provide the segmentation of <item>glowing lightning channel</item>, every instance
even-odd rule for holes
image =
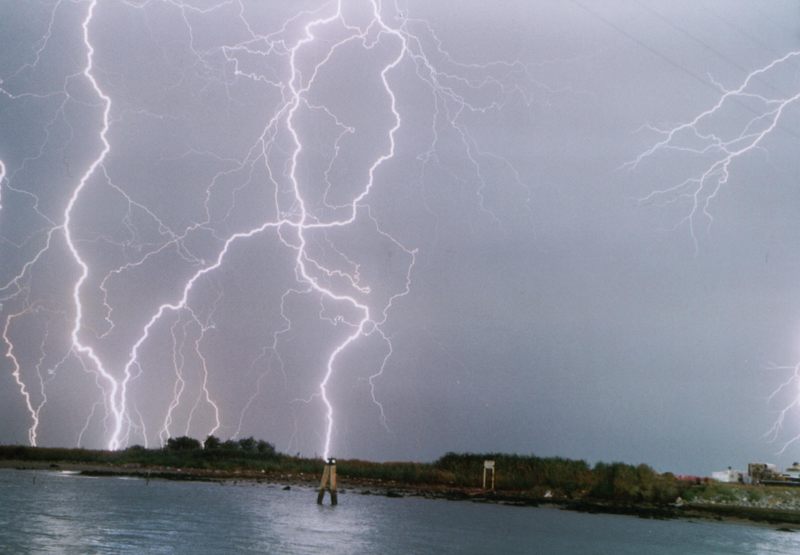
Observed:
[[[330,389],[344,353],[365,337],[376,337],[386,349],[375,370],[368,377],[370,396],[380,412],[381,423],[388,429],[386,413],[375,389],[394,351],[390,334],[384,329],[394,306],[410,292],[418,252],[384,231],[367,202],[377,185],[380,169],[396,156],[398,131],[404,125],[391,75],[405,62],[430,92],[433,113],[428,150],[416,158],[421,162],[420,180],[428,164],[435,164],[460,183],[476,182],[474,193],[483,212],[499,221],[487,198],[491,183],[480,164],[485,159],[506,168],[514,185],[525,188],[519,175],[505,159],[481,148],[463,121],[465,116],[499,110],[516,94],[528,105],[531,99],[516,80],[528,79],[527,69],[519,62],[461,63],[451,58],[427,21],[406,18],[394,4],[395,20],[386,19],[390,10],[378,0],[347,3],[367,10],[351,21],[342,0],[291,16],[276,32],[259,35],[241,0],[228,0],[202,9],[180,0],[169,0],[168,7],[180,11],[190,51],[204,77],[218,75],[231,103],[229,78],[250,81],[278,93],[280,98],[260,133],[239,159],[193,148],[184,155],[212,160],[222,168],[209,181],[203,196],[204,219],[192,220],[183,229],[171,228],[159,212],[136,198],[108,174],[112,149],[110,140],[112,100],[96,78],[95,47],[90,37],[99,0],[91,0],[81,26],[86,65],[68,80],[81,75],[102,108],[102,123],[97,133],[101,147],[68,196],[61,225],[52,222],[39,208],[39,198],[33,193],[11,188],[5,165],[0,159],[0,202],[6,186],[33,199],[33,209],[50,224],[44,240],[12,279],[0,287],[0,303],[27,291],[26,279],[62,233],[72,261],[80,272],[70,291],[74,313],[69,332],[71,351],[85,372],[91,372],[104,395],[92,405],[77,441],[81,444],[101,403],[105,409],[104,430],[110,450],[124,447],[134,432],[148,442],[145,417],[129,397],[131,384],[145,374],[141,355],[159,323],[174,316],[171,327],[174,388],[157,435],[163,444],[176,426],[177,411],[186,400],[186,350],[190,341],[201,369],[201,392],[191,402],[183,428],[188,435],[200,403],[208,405],[213,413],[210,435],[228,426],[209,386],[210,368],[201,348],[207,332],[215,328],[211,318],[222,299],[222,289],[209,315],[202,317],[194,307],[196,286],[222,268],[233,249],[264,239],[286,248],[296,284],[287,288],[280,297],[280,325],[272,331],[272,344],[264,346],[253,365],[268,354],[266,372],[257,378],[254,390],[240,412],[234,438],[241,431],[245,414],[261,391],[261,380],[276,362],[286,383],[287,374],[279,347],[280,339],[293,328],[285,303],[290,296],[311,295],[339,308],[335,316],[319,313],[334,326],[343,323],[349,330],[324,352],[324,366],[314,397],[324,406],[323,458],[331,454],[336,415]],[[379,49],[383,57],[374,74],[386,106],[387,127],[380,130],[386,143],[364,165],[366,177],[345,200],[334,200],[333,169],[345,142],[360,130],[314,97],[320,76],[338,53],[354,43],[366,52]],[[93,333],[98,342],[117,334],[112,285],[130,272],[152,265],[169,252],[192,268],[166,302],[160,302],[125,343],[123,362],[111,370],[85,336]],[[75,237],[77,207],[91,180],[96,180],[128,205],[120,227],[131,238],[122,242],[102,233],[95,239],[118,248],[123,260],[104,272],[95,272],[79,249],[86,243]],[[339,249],[327,232],[366,223],[405,263],[401,287],[387,291],[382,301],[374,301],[376,288],[364,280],[360,260]],[[306,141],[301,124],[305,109],[336,126],[329,160],[322,174],[321,216],[304,188],[319,185],[305,182],[304,156],[315,149]],[[247,40],[202,51],[192,21],[234,9]],[[274,209],[264,210],[253,224],[234,226],[237,196],[253,183],[271,190]],[[33,404],[8,332],[23,311],[6,316],[3,338],[16,381],[34,423],[28,438],[35,444],[40,409]],[[442,127],[454,132],[470,180],[437,158]],[[21,69],[34,68],[47,50],[63,0],[57,0],[44,37],[35,45],[34,60]],[[104,330],[94,330],[87,321],[90,276],[98,288],[92,300],[100,305]],[[209,235],[216,243],[212,255],[200,256],[187,245]],[[287,64],[283,69],[254,70],[245,63],[249,56]],[[137,242],[138,227],[134,213],[146,219],[158,238]],[[116,106],[114,128],[127,112],[159,119],[166,117],[144,108],[122,110]],[[65,91],[32,96],[36,98],[65,97],[57,113],[63,118],[65,102],[72,97]],[[472,94],[488,90],[489,101],[470,101],[460,89]],[[146,10],[151,2],[121,2],[126,9]],[[15,100],[29,94],[13,95],[0,87],[0,94]],[[34,157],[22,162],[36,161],[45,150],[46,141]],[[223,56],[225,66],[218,74],[217,55]],[[327,245],[316,255],[320,235]],[[449,69],[440,70],[428,52]],[[333,264],[324,257],[332,254],[339,261]],[[55,117],[45,130],[48,139]]]
[[[784,392],[788,391],[787,396],[789,401],[784,404],[771,428],[765,433],[765,437],[771,442],[776,442],[782,431],[787,416],[791,411],[800,407],[800,362],[796,365],[791,367],[771,365],[768,369],[783,372],[787,372],[791,375],[787,380],[779,385],[769,396],[767,400],[770,404],[783,396]],[[800,440],[800,434],[797,434],[784,443],[777,454],[783,454],[790,445]]]
[[[232,244],[242,239],[250,238],[262,233],[268,229],[275,229],[288,222],[282,221],[278,222],[267,222],[246,232],[237,233],[228,238],[213,264],[208,265],[195,273],[185,285],[181,296],[176,302],[162,304],[144,327],[141,335],[132,348],[124,368],[124,376],[120,385],[123,413],[125,409],[127,387],[134,376],[133,371],[135,366],[138,366],[138,357],[141,347],[149,339],[151,328],[168,312],[179,312],[188,307],[188,298],[198,280],[202,277],[220,267]],[[110,441],[109,449],[119,448],[122,428],[115,429]]]
[[[314,290],[334,301],[344,301],[360,311],[362,315],[353,332],[340,344],[336,346],[328,359],[324,376],[319,386],[320,396],[326,408],[326,424],[323,451],[323,460],[329,457],[334,423],[334,410],[328,396],[327,387],[333,375],[335,362],[339,355],[365,332],[365,327],[371,320],[369,307],[352,296],[337,294],[322,285],[309,274],[306,264],[306,239],[303,231],[307,228],[340,226],[349,224],[355,221],[358,211],[358,205],[369,193],[373,185],[375,172],[380,165],[394,155],[395,145],[395,134],[401,124],[401,119],[396,107],[396,98],[387,80],[387,74],[399,64],[406,53],[406,41],[404,36],[398,32],[387,27],[379,16],[377,3],[372,2],[374,21],[386,32],[400,39],[401,47],[397,57],[381,70],[381,78],[384,88],[390,99],[391,109],[395,122],[389,133],[390,148],[387,153],[381,155],[369,168],[368,180],[362,191],[351,203],[352,210],[350,218],[322,224],[309,224],[305,201],[302,196],[297,176],[297,161],[303,146],[293,125],[293,118],[300,104],[301,94],[312,87],[318,66],[304,89],[298,89],[296,83],[299,79],[299,73],[295,62],[298,50],[307,43],[313,40],[312,28],[342,18],[341,2],[338,2],[336,14],[327,19],[314,20],[305,26],[305,37],[292,49],[290,57],[291,74],[289,82],[293,100],[287,119],[287,126],[293,138],[295,145],[291,163],[290,176],[300,211],[300,220],[298,228],[300,247],[297,252],[296,263],[303,280],[311,285]],[[329,55],[344,42],[343,41],[330,48]],[[360,36],[365,39],[365,33]]]
[[[89,37],[89,27],[92,21],[98,0],[91,0],[86,17],[82,22],[83,40],[86,50],[87,63],[82,73],[103,105],[102,124],[99,136],[103,148],[80,179],[68,202],[64,213],[63,228],[66,244],[74,260],[80,268],[80,275],[73,288],[73,298],[75,309],[75,314],[71,336],[74,351],[84,355],[90,359],[94,368],[108,384],[110,389],[108,400],[113,419],[113,433],[109,448],[116,450],[119,446],[118,438],[122,430],[124,418],[124,397],[118,398],[119,383],[105,368],[99,357],[91,346],[82,343],[80,336],[82,326],[83,310],[81,299],[81,288],[89,274],[89,267],[82,258],[75,244],[71,228],[72,213],[80,195],[88,181],[102,164],[111,148],[107,138],[110,125],[109,118],[111,107],[111,99],[103,92],[93,74],[95,51]]]
[[[3,206],[2,202],[3,200],[3,189],[6,176],[6,167],[2,159],[0,159],[0,212],[2,212]]]
[[[697,219],[704,218],[709,227],[714,221],[709,207],[728,182],[733,163],[758,149],[764,149],[763,143],[777,129],[782,118],[788,109],[800,101],[800,93],[782,96],[764,94],[757,89],[758,82],[785,68],[794,76],[794,65],[800,57],[800,51],[792,51],[749,73],[738,87],[729,90],[717,84],[722,94],[714,105],[687,122],[665,129],[649,125],[645,127],[663,137],[633,160],[622,166],[634,170],[648,160],[660,154],[677,153],[686,156],[689,161],[701,160],[700,170],[676,184],[652,192],[642,198],[642,202],[660,202],[671,203],[688,200],[689,210],[679,224],[687,223],[696,254],[698,250],[698,240],[695,232]],[[777,440],[788,414],[794,409],[800,408],[800,364],[792,366],[770,366],[771,370],[790,372],[790,377],[776,388],[767,399],[769,403],[787,396],[789,400],[779,412],[776,421],[765,435],[772,441]],[[727,135],[713,130],[718,121],[735,108],[749,113],[745,121]],[[799,434],[783,444],[779,455],[800,438]]]
[[[13,344],[8,336],[9,330],[13,320],[25,315],[28,311],[25,311],[8,316],[3,331],[2,337],[6,347],[6,358],[10,359],[12,366],[12,375],[19,389],[32,422],[28,432],[28,438],[31,445],[37,446],[37,431],[39,424],[39,411],[42,406],[34,407],[32,399],[26,385],[21,376],[21,368],[18,360],[13,351]]]
[[[774,70],[791,65],[792,61],[800,55],[800,51],[793,51],[750,73],[736,89],[728,90],[719,85],[723,93],[715,104],[689,121],[671,128],[663,129],[650,125],[646,128],[664,137],[623,167],[635,169],[646,160],[661,152],[674,151],[690,156],[709,160],[702,170],[677,184],[654,191],[642,198],[642,202],[658,201],[673,202],[680,200],[688,200],[690,204],[688,212],[681,222],[688,225],[696,253],[698,249],[698,240],[695,232],[696,220],[702,215],[711,226],[713,218],[709,208],[729,178],[731,163],[759,148],[761,144],[776,128],[785,110],[800,99],[800,93],[784,97],[770,97],[754,91],[754,81]],[[759,110],[727,138],[719,135],[713,131],[703,131],[706,126],[713,128],[715,118],[720,117],[725,109],[740,108],[747,100],[759,104],[764,110]]]
[[[184,435],[188,436],[194,415],[202,399],[212,408],[214,415],[214,424],[207,435],[213,435],[217,432],[221,425],[220,414],[220,408],[212,398],[208,383],[209,375],[208,363],[201,350],[201,344],[207,332],[215,327],[210,321],[214,313],[213,309],[205,322],[201,322],[197,315],[192,310],[191,314],[193,319],[198,326],[200,330],[194,342],[194,353],[201,363],[202,372],[201,391],[196,400],[188,416]],[[215,303],[214,309],[216,309],[216,304],[221,300],[222,296],[220,293]]]

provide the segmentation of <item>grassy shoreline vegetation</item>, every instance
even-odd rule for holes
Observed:
[[[580,511],[629,514],[647,518],[706,518],[749,521],[800,526],[800,488],[753,486],[680,479],[670,473],[658,473],[649,466],[598,462],[592,466],[581,460],[495,453],[477,454],[448,453],[432,463],[396,462],[375,462],[339,459],[336,466],[341,488],[365,494],[376,493],[396,497],[407,495],[533,506],[545,505]],[[188,437],[170,438],[163,448],[148,449],[138,445],[116,451],[0,445],[0,464],[17,468],[70,469],[93,475],[130,475],[155,478],[228,481],[249,480],[313,486],[317,484],[324,466],[321,459],[297,457],[277,452],[272,444],[252,438],[223,441],[211,436],[203,443]],[[494,491],[482,490],[483,460],[495,460],[497,473]]]

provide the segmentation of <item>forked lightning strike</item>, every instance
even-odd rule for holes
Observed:
[[[499,221],[486,199],[489,185],[481,162],[488,159],[509,169],[510,180],[523,187],[519,175],[504,158],[484,150],[470,133],[464,116],[492,114],[516,96],[528,105],[527,70],[520,62],[460,63],[450,56],[428,22],[403,16],[399,7],[374,0],[341,0],[290,17],[269,34],[241,1],[233,0],[201,8],[180,0],[106,3],[90,0],[81,21],[82,67],[64,75],[63,90],[26,90],[21,86],[49,54],[57,18],[72,6],[59,0],[52,6],[42,38],[34,44],[32,58],[0,82],[0,91],[8,102],[58,100],[59,106],[47,126],[38,152],[20,162],[0,154],[0,223],[11,199],[27,199],[44,225],[17,242],[0,236],[0,240],[16,249],[22,261],[0,287],[5,355],[31,421],[28,440],[35,445],[43,425],[48,382],[68,360],[95,376],[98,397],[83,407],[86,420],[76,435],[80,445],[100,423],[109,450],[157,438],[162,444],[176,433],[201,435],[225,432],[240,435],[246,415],[262,392],[262,379],[277,368],[286,382],[295,369],[286,366],[280,345],[297,321],[286,303],[297,298],[318,299],[320,321],[331,328],[332,345],[320,345],[326,352],[315,391],[304,402],[323,406],[322,457],[331,455],[337,414],[330,386],[341,374],[342,356],[368,337],[378,339],[383,350],[368,378],[369,394],[387,431],[387,412],[379,399],[379,385],[395,348],[386,326],[392,309],[410,292],[418,251],[389,233],[368,201],[377,188],[400,192],[385,170],[403,147],[397,140],[405,119],[398,97],[399,71],[411,72],[427,90],[433,109],[430,142],[414,154],[423,166],[442,163],[437,155],[445,130],[456,137],[453,146],[473,174],[475,200],[485,214]],[[191,147],[179,160],[199,159],[219,167],[199,195],[204,215],[178,226],[164,215],[164,207],[145,200],[120,172],[112,168],[129,154],[115,143],[115,131],[126,118],[138,117],[160,121],[179,116],[157,112],[116,95],[117,77],[98,62],[100,19],[111,10],[138,17],[153,8],[176,14],[184,27],[173,37],[195,61],[193,69],[210,85],[224,89],[231,106],[236,86],[249,85],[278,98],[240,157]],[[218,331],[213,314],[227,301],[216,281],[239,251],[255,246],[289,252],[294,283],[272,302],[280,307],[280,320],[251,364],[251,371],[266,363],[237,411],[223,407],[210,379],[226,369],[213,368],[207,357],[208,339]],[[367,68],[382,111],[370,115],[373,122],[384,122],[375,151],[344,180],[351,190],[342,191],[334,171],[362,129],[338,111],[321,82],[346,53],[354,49],[373,58]],[[60,211],[51,215],[21,177],[25,169],[47,155],[59,124],[75,130],[65,115],[73,104],[93,113],[91,123],[81,122],[94,132],[92,152],[72,182],[58,184],[69,192]],[[132,318],[116,287],[131,275],[157,266],[169,256],[189,271],[162,301],[141,300],[151,310],[132,336],[124,338],[119,323]],[[172,376],[171,400],[161,410],[158,426],[131,392],[137,382],[157,371],[144,353],[157,342],[166,325],[171,343],[167,374]],[[405,267],[392,278],[398,283],[367,283],[369,265],[333,235],[360,226],[402,259]],[[69,301],[57,310],[38,303],[33,279],[64,247],[72,264]],[[87,237],[81,218],[89,195],[98,188],[127,207],[118,232],[99,232]],[[22,361],[17,353],[13,331],[22,317],[49,318],[37,360]],[[239,40],[204,48],[200,26],[232,12]],[[69,352],[43,377],[41,372],[56,325],[48,323],[58,314],[67,319]],[[234,216],[246,204],[237,199],[251,188],[268,192],[255,220],[241,225]],[[336,130],[321,146],[305,127],[307,118]],[[94,245],[117,252],[114,264],[96,262]],[[312,156],[328,152],[318,178],[311,178]],[[217,299],[208,304],[199,288],[218,287]],[[37,373],[39,385],[34,401],[27,376]],[[121,356],[108,355],[119,344],[126,345]],[[350,86],[340,75],[339,88]]]
[[[697,221],[706,220],[708,227],[714,222],[710,208],[730,178],[733,165],[739,160],[759,149],[767,150],[766,141],[777,130],[785,113],[800,102],[800,93],[779,95],[768,81],[783,74],[794,75],[800,56],[800,51],[792,51],[749,73],[738,87],[729,90],[717,84],[722,93],[715,104],[689,121],[671,128],[646,127],[663,137],[625,166],[634,170],[655,156],[681,155],[688,164],[700,161],[700,170],[677,183],[654,191],[642,198],[642,202],[674,203],[688,201],[688,209],[681,223],[687,225],[696,253],[699,247],[696,229]],[[800,408],[800,365],[788,366],[773,366],[769,369],[789,373],[790,377],[773,391],[767,401],[771,403],[786,399],[773,425],[765,436],[775,442],[780,436],[788,415]],[[740,121],[733,131],[716,130],[723,122],[729,126],[731,121]],[[781,445],[780,454],[800,438],[799,433]],[[774,92],[768,95],[764,89]]]
[[[768,74],[789,68],[800,56],[800,52],[791,52],[748,74],[736,89],[727,90],[719,84],[722,94],[715,104],[689,121],[671,128],[661,128],[651,125],[645,127],[662,136],[660,140],[624,167],[635,169],[649,158],[672,151],[682,154],[690,161],[700,158],[704,163],[703,169],[680,182],[655,190],[642,198],[641,202],[662,202],[671,203],[688,199],[689,209],[682,222],[687,225],[696,251],[699,247],[696,232],[697,221],[704,218],[710,226],[713,221],[710,206],[730,177],[730,166],[737,160],[762,146],[762,142],[775,130],[785,110],[800,99],[800,93],[783,97],[769,96],[757,90],[758,79]],[[713,131],[718,119],[724,117],[734,109],[746,114],[744,120],[734,132],[724,133]],[[758,109],[750,109],[748,102],[757,104]]]

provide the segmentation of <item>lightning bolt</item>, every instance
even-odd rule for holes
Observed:
[[[82,176],[69,199],[64,214],[63,232],[67,248],[80,269],[80,275],[73,288],[73,297],[75,314],[71,337],[74,352],[89,359],[93,368],[108,385],[109,390],[107,396],[112,419],[112,437],[109,443],[109,449],[117,449],[125,418],[125,399],[124,390],[120,393],[119,383],[105,367],[94,348],[82,342],[81,337],[83,314],[84,310],[81,298],[81,289],[89,274],[89,266],[82,258],[76,245],[71,226],[73,211],[80,196],[89,181],[102,164],[111,149],[107,136],[110,128],[111,99],[101,89],[93,73],[95,48],[91,44],[89,28],[97,5],[97,0],[93,0],[89,5],[86,17],[82,22],[83,40],[86,50],[86,65],[82,73],[103,105],[102,122],[99,137],[102,147],[99,153]]]
[[[800,52],[791,52],[749,73],[739,86],[729,90],[718,84],[721,94],[715,104],[690,120],[670,128],[647,125],[646,129],[663,137],[634,159],[622,167],[635,170],[645,161],[659,154],[677,153],[685,157],[687,163],[699,161],[700,170],[677,183],[653,191],[641,199],[642,203],[651,202],[671,203],[688,201],[689,207],[684,218],[676,225],[687,224],[696,253],[698,249],[696,230],[697,221],[706,221],[708,227],[714,222],[710,207],[730,178],[730,167],[736,161],[762,147],[763,141],[775,131],[784,112],[800,99],[800,93],[787,96],[766,95],[757,88],[757,79],[791,66]],[[713,131],[723,118],[737,122],[737,127],[724,133]]]
[[[662,204],[686,203],[687,208],[684,216],[676,226],[687,225],[696,254],[699,246],[696,228],[701,221],[710,227],[714,220],[710,207],[730,180],[733,165],[758,150],[766,151],[765,143],[770,136],[781,130],[780,123],[786,112],[800,101],[800,93],[785,95],[778,92],[769,83],[769,78],[787,72],[793,76],[800,51],[792,51],[749,73],[735,88],[729,89],[715,82],[721,94],[714,104],[688,121],[666,128],[650,125],[644,128],[662,137],[623,167],[635,170],[648,161],[660,156],[681,156],[683,164],[676,166],[700,168],[678,182],[653,191],[642,198],[640,202],[652,202]],[[771,365],[770,370],[788,373],[790,377],[778,386],[768,397],[768,403],[784,400],[775,422],[765,435],[771,441],[776,441],[782,432],[786,417],[800,406],[800,365],[785,366]],[[784,443],[777,454],[781,454],[792,444],[800,439],[799,433]]]
[[[3,204],[2,206],[3,192],[3,187],[5,182],[6,174],[6,167],[2,159],[0,159],[0,212],[2,212]]]
[[[10,190],[31,197],[34,201],[33,210],[52,225],[46,232],[43,246],[37,249],[34,255],[22,265],[20,272],[0,288],[0,301],[8,301],[17,297],[27,298],[29,286],[25,285],[31,270],[50,250],[55,236],[61,234],[75,260],[82,269],[82,273],[73,290],[76,312],[71,335],[73,352],[92,359],[101,375],[114,387],[117,383],[104,369],[92,349],[82,344],[79,339],[81,320],[80,286],[88,273],[88,266],[84,263],[75,247],[70,230],[71,211],[88,180],[105,157],[108,147],[105,135],[108,128],[108,111],[111,103],[99,88],[92,74],[94,52],[88,40],[88,28],[96,3],[92,2],[82,23],[84,43],[87,47],[87,64],[82,72],[106,106],[103,113],[104,125],[99,137],[105,146],[100,155],[94,160],[73,191],[63,214],[63,224],[57,225],[39,210],[39,197],[32,193],[7,185]],[[30,396],[22,379],[20,365],[13,351],[13,346],[9,338],[9,330],[14,320],[27,313],[27,310],[6,316],[3,338],[7,346],[6,357],[12,360],[14,376],[32,419],[32,424],[28,432],[30,444],[36,445],[38,428],[40,423],[39,414],[47,399],[44,389],[45,384],[40,371],[41,363],[45,355],[44,350],[47,333],[42,344],[42,357],[35,366],[39,377],[42,401],[37,407],[33,407]],[[60,0],[53,7],[47,29],[36,50],[34,61],[21,67],[13,76],[19,75],[23,70],[35,68],[50,39],[56,12],[61,4]],[[12,94],[3,88],[1,92],[13,100],[29,98],[45,99],[56,95],[26,93]],[[45,142],[35,157],[25,159],[19,169],[8,177],[9,181],[30,162],[42,156]],[[67,98],[72,98],[66,87],[76,75],[69,75],[65,82],[64,99],[56,113],[61,114]],[[5,164],[2,164],[1,188],[7,172]],[[47,126],[46,137],[50,140],[50,128],[55,118]],[[121,417],[121,412],[115,410],[115,416]]]
[[[776,442],[781,435],[786,417],[794,410],[800,407],[800,363],[793,366],[786,366],[770,365],[769,370],[776,371],[789,374],[789,378],[780,384],[768,397],[767,401],[771,404],[775,402],[779,399],[784,399],[782,408],[779,410],[775,421],[769,430],[765,433],[765,437],[771,442]],[[788,447],[800,439],[800,433],[784,442],[777,454],[783,454]]]
[[[32,421],[32,425],[28,432],[28,438],[31,445],[37,446],[37,431],[39,423],[39,413],[43,405],[46,401],[46,396],[43,396],[43,401],[38,406],[34,406],[29,392],[26,385],[21,376],[21,368],[18,360],[13,351],[13,345],[8,335],[10,326],[14,320],[27,314],[28,310],[18,313],[9,315],[4,326],[2,338],[7,348],[5,356],[12,362],[12,375],[18,387]]]
[[[33,424],[28,439],[35,444],[47,383],[40,379],[41,405],[33,401],[13,340],[13,328],[32,310],[30,283],[37,272],[55,263],[63,248],[76,272],[67,301],[69,353],[55,368],[71,360],[93,377],[101,398],[86,406],[86,419],[76,438],[81,445],[95,427],[100,413],[107,447],[116,450],[135,440],[165,442],[176,430],[241,433],[246,417],[262,393],[266,377],[277,370],[287,388],[294,369],[285,363],[286,346],[297,322],[296,308],[288,308],[291,299],[311,299],[320,306],[317,317],[329,329],[315,387],[302,399],[322,412],[321,453],[327,459],[334,447],[338,411],[331,386],[346,377],[344,356],[370,339],[382,349],[365,381],[382,425],[388,430],[388,414],[379,397],[380,383],[395,351],[389,326],[390,315],[411,291],[419,251],[388,231],[370,202],[377,189],[397,191],[387,167],[400,160],[401,131],[408,121],[399,92],[411,75],[423,88],[431,106],[429,135],[416,157],[420,183],[432,167],[443,171],[471,192],[482,215],[495,226],[502,223],[493,196],[501,181],[511,183],[529,201],[527,186],[507,159],[482,147],[470,131],[469,119],[495,114],[511,103],[530,104],[528,69],[518,61],[462,63],[449,54],[429,22],[404,15],[398,5],[371,0],[340,0],[294,14],[270,32],[252,8],[239,0],[224,1],[201,8],[180,0],[108,3],[89,0],[79,28],[83,67],[65,78],[63,89],[19,92],[11,85],[34,72],[48,55],[61,12],[75,7],[60,0],[53,4],[41,39],[34,44],[32,59],[0,83],[0,92],[8,102],[36,101],[56,103],[37,151],[20,161],[0,160],[0,201],[25,199],[43,225],[21,241],[10,242],[19,253],[30,252],[0,289],[7,360]],[[186,97],[162,112],[125,98],[112,72],[105,69],[96,39],[101,29],[98,12],[113,9],[141,20],[166,63],[173,59],[158,41],[149,10],[177,15],[184,54],[191,58],[190,68],[174,72],[175,86],[186,81],[198,97],[212,88],[223,91],[228,111],[238,107],[240,87],[254,87],[268,106],[252,116],[258,126],[237,155],[193,146],[177,156],[165,153],[157,162],[180,164],[185,173],[196,163],[215,168],[194,181],[197,217],[177,223],[158,202],[150,200],[114,165],[128,159],[120,143],[130,121],[179,122]],[[264,333],[265,341],[250,367],[257,375],[243,403],[231,409],[220,402],[224,371],[212,365],[207,342],[219,332],[214,313],[227,302],[220,280],[243,252],[279,248],[292,282],[280,294],[278,325]],[[56,215],[33,188],[13,185],[31,168],[45,160],[63,125],[74,104],[94,113],[92,149]],[[332,80],[346,90],[346,78],[330,76],[353,51],[365,56],[375,107],[369,125],[341,112],[328,89]],[[143,274],[155,279],[164,260],[180,265],[159,291],[133,311],[124,293],[126,283]],[[98,191],[124,208],[118,230],[93,232],[82,218]],[[377,267],[351,246],[345,233],[364,233],[399,261],[382,284]],[[134,395],[137,385],[155,375],[170,379],[169,401],[154,414]],[[235,38],[210,46],[201,24],[231,16]],[[347,170],[347,158],[370,125],[380,131],[365,159]],[[150,362],[164,327],[172,343],[166,371],[153,369]],[[456,164],[439,153],[447,141],[459,155]],[[209,304],[204,293],[211,286],[219,287],[215,301]],[[502,180],[486,170],[486,163],[503,168]],[[114,252],[109,263],[98,252]],[[298,428],[296,419],[290,444],[294,444]]]

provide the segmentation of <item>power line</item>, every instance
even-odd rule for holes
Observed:
[[[705,78],[700,76],[638,38],[596,11],[584,5],[578,0],[571,0],[572,3],[589,14],[598,19],[639,46],[692,78],[707,88],[712,89],[715,93],[719,94],[719,89]],[[764,115],[751,107],[734,97],[732,101],[744,109],[757,116]],[[783,132],[796,139],[800,140],[800,135],[782,126],[777,128]],[[700,39],[694,39],[716,54],[718,53],[709,46],[704,44]],[[722,58],[739,67],[738,65],[721,55]],[[742,67],[742,71],[751,72],[747,69]],[[690,34],[684,31],[684,34]]]

